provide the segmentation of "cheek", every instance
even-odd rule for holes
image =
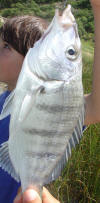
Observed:
[[[17,58],[11,62],[10,70],[12,75],[13,75],[13,78],[17,79],[21,70],[23,62],[23,58]]]
[[[5,72],[5,71],[9,72],[10,70],[11,69],[12,69],[14,62],[13,58],[11,56],[10,52],[7,50],[3,50],[1,51],[0,52],[0,73],[1,71]]]
[[[14,50],[8,51],[10,50],[5,49],[7,50],[3,50],[1,51],[0,49],[0,81],[6,82],[10,81],[11,82],[16,82],[18,78],[19,74],[21,70],[24,58],[24,57]]]
[[[13,72],[15,69],[16,72],[20,72],[21,70],[23,61],[17,60],[13,62]]]

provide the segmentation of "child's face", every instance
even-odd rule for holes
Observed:
[[[24,58],[24,56],[23,56],[14,49],[7,43],[0,38],[0,82],[4,82],[8,84],[8,89],[11,90],[15,88],[18,77],[21,70],[22,65]]]

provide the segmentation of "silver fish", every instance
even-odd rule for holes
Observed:
[[[9,140],[2,145],[0,149],[0,166],[19,182],[20,180],[23,192],[28,187],[33,185],[37,187],[42,186],[57,178],[60,174],[65,165],[68,158],[71,154],[71,148],[77,144],[82,135],[82,128],[84,121],[84,102],[82,80],[82,67],[81,44],[75,19],[71,12],[71,6],[69,5],[63,12],[61,16],[58,10],[56,10],[55,15],[50,25],[39,41],[35,43],[34,47],[29,50],[25,58],[18,80],[16,87],[12,105],[12,109],[10,127],[10,135]]]

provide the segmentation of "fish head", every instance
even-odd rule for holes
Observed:
[[[36,74],[42,78],[46,80],[61,80],[69,82],[71,80],[78,76],[81,78],[82,72],[82,63],[81,50],[81,46],[80,37],[79,39],[77,24],[73,15],[71,11],[71,7],[69,4],[68,7],[60,14],[59,10],[55,10],[55,15],[52,21],[46,31],[41,38],[35,45],[34,54],[34,60],[38,60],[39,64],[38,63],[38,68],[35,69]]]

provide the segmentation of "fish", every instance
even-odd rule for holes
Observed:
[[[71,5],[68,5],[61,14],[57,8],[54,17],[47,29],[42,36],[28,52],[24,60],[22,67],[13,96],[9,135],[10,133],[9,140],[0,146],[0,166],[12,176],[16,181],[21,182],[22,191],[25,191],[29,187],[35,187],[39,190],[44,185],[49,183],[59,177],[71,154],[72,147],[75,147],[79,142],[82,136],[82,129],[84,122],[85,111],[84,98],[84,94],[82,82],[82,60],[81,43],[78,31],[78,27],[75,19],[71,11]]]

